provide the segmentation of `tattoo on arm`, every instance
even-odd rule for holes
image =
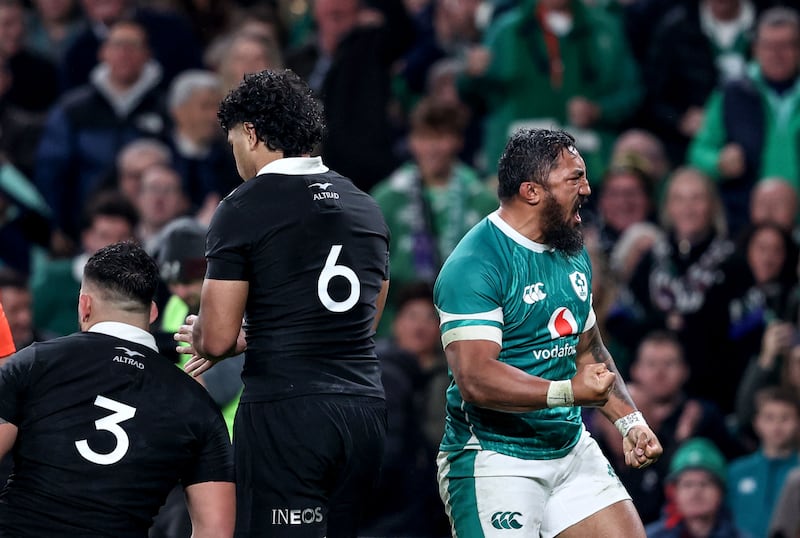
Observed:
[[[614,359],[608,351],[601,339],[599,331],[595,328],[590,345],[590,352],[596,363],[604,363],[608,369],[616,375],[616,379],[611,394],[635,408],[635,405],[616,366]]]

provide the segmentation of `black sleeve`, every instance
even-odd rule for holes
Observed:
[[[24,410],[23,400],[31,384],[33,366],[35,358],[35,346],[31,345],[12,355],[0,369],[0,417],[10,423],[19,426],[22,420],[22,414]]]
[[[234,473],[233,452],[227,428],[223,418],[218,409],[214,409],[213,416],[207,423],[203,437],[199,440],[201,444],[198,448],[198,452],[194,463],[181,478],[181,482],[184,487],[199,483],[215,481],[234,482]]]
[[[215,212],[208,230],[206,241],[206,255],[208,263],[206,278],[221,280],[231,280],[248,281],[250,274],[249,253],[252,240],[253,227],[247,225],[244,212],[238,210],[234,203],[226,199],[220,203]]]

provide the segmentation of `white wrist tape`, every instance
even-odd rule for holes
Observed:
[[[549,408],[558,407],[572,407],[574,404],[574,397],[572,387],[571,380],[563,380],[559,381],[551,381],[548,388],[547,395],[547,405]]]
[[[616,420],[614,424],[624,439],[634,426],[642,425],[647,426],[645,419],[640,411],[636,411]]]

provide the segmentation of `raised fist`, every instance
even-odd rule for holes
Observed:
[[[609,394],[615,382],[615,374],[607,369],[606,364],[600,363],[582,365],[571,381],[573,391],[574,405],[578,406],[601,407],[607,402]]]

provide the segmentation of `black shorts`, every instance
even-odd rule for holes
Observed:
[[[236,537],[356,537],[362,510],[377,483],[386,435],[387,419],[385,401],[369,397],[326,395],[294,398],[270,402],[240,403],[234,425],[234,443],[237,489]]]

